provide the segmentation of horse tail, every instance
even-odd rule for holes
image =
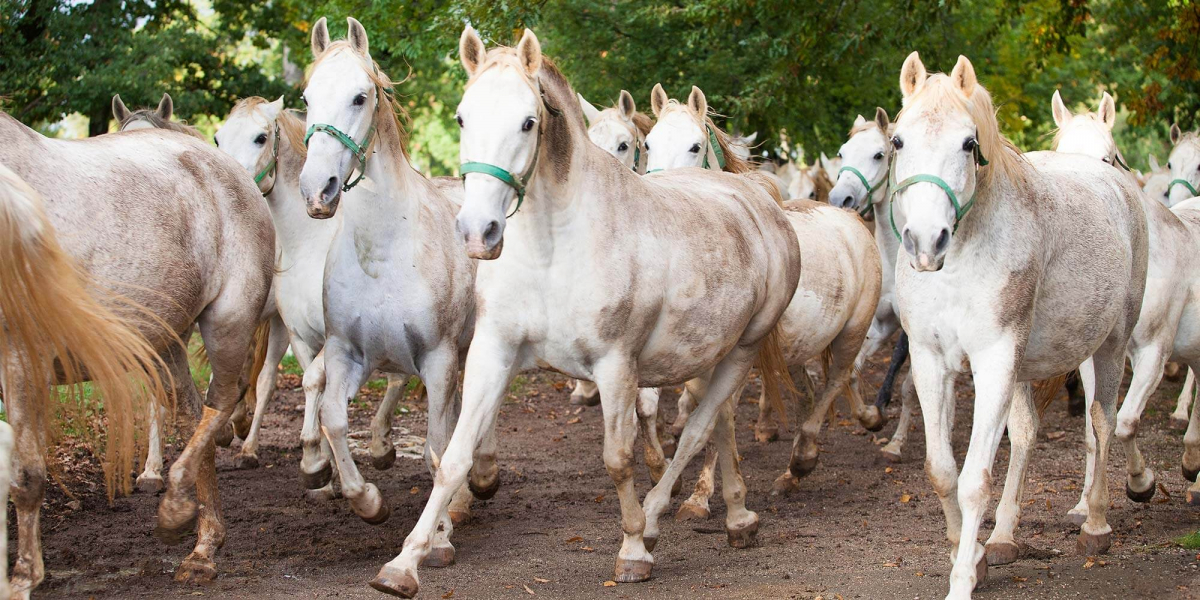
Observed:
[[[135,434],[138,425],[145,422],[148,401],[165,402],[165,388],[159,374],[167,372],[161,358],[139,330],[138,324],[157,319],[144,308],[101,287],[80,269],[60,245],[45,211],[41,196],[9,169],[0,166],[0,289],[0,346],[6,383],[23,382],[24,389],[5,389],[6,394],[28,394],[32,411],[41,411],[48,440],[57,436],[62,399],[58,388],[48,384],[58,381],[70,384],[91,380],[103,398],[107,438],[103,467],[110,501],[116,491],[130,492],[130,474],[138,451]],[[78,402],[80,392],[71,388],[64,404]]]
[[[264,369],[269,346],[271,322],[267,320],[259,324],[254,333],[253,340],[253,351],[248,386],[243,398],[247,410],[245,415],[250,416],[256,407],[257,401],[257,380]]]
[[[781,425],[786,429],[788,428],[787,413],[779,386],[782,383],[789,393],[798,395],[799,392],[791,378],[780,340],[778,324],[767,336],[756,359],[755,365],[758,369],[762,378],[763,389],[772,407],[778,414]]]
[[[876,407],[881,410],[885,409],[891,401],[895,378],[908,357],[909,339],[906,332],[901,330],[892,354],[891,361],[883,383],[879,389],[875,403]]]
[[[780,189],[779,182],[779,178],[775,177],[771,174],[763,171],[753,170],[742,175],[752,180],[763,188],[772,198],[778,206],[783,207],[784,205],[783,190]]]
[[[1039,419],[1041,418],[1047,408],[1058,395],[1060,390],[1064,385],[1069,373],[1066,373],[1033,383],[1034,389],[1033,393],[1035,405]]]
[[[189,352],[190,359],[193,364],[193,369],[210,369],[209,360],[206,349],[206,347],[202,342]]]

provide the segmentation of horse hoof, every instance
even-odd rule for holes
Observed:
[[[436,568],[444,568],[453,565],[455,561],[455,550],[453,546],[450,545],[446,546],[438,546],[432,547],[428,555],[421,561],[421,566]]]
[[[694,519],[699,520],[705,520],[709,518],[711,514],[709,509],[698,504],[690,502],[685,502],[676,513],[675,518],[678,521],[685,521]]]
[[[215,440],[216,445],[222,447],[228,447],[232,444],[234,437],[234,431],[233,426],[230,424],[218,431]]]
[[[1074,510],[1068,512],[1065,518],[1066,522],[1076,527],[1081,527],[1087,519],[1087,512],[1077,512]]]
[[[315,504],[324,504],[341,497],[331,486],[327,487],[316,489],[305,490],[304,494],[306,501]]]
[[[418,581],[414,575],[398,568],[384,565],[374,579],[369,582],[370,587],[380,592],[398,597],[410,599],[416,596],[419,589]]]
[[[771,494],[773,496],[786,496],[799,490],[799,479],[789,471],[786,471],[776,479],[773,484]]]
[[[894,464],[898,464],[902,462],[902,455],[900,451],[891,449],[884,447],[880,452],[884,459],[888,462]]]
[[[1139,492],[1132,489],[1127,481],[1125,487],[1125,492],[1128,498],[1134,502],[1143,503],[1149,502],[1155,495],[1156,488],[1153,482],[1152,482],[1147,490]]]
[[[1169,425],[1170,429],[1175,430],[1184,430],[1188,428],[1189,424],[1189,420],[1185,418],[1182,418],[1172,415],[1169,420]]]
[[[364,522],[371,525],[379,525],[387,521],[390,516],[390,507],[377,488],[374,484],[367,484],[365,492],[361,498],[363,506],[361,509],[358,505],[352,503],[352,507]]]
[[[975,589],[976,589],[987,580],[988,562],[986,554],[980,558],[976,565],[976,572]]]
[[[241,470],[255,469],[259,467],[259,461],[256,455],[252,454],[242,454],[240,453],[235,456],[235,468]]]
[[[626,560],[618,558],[616,561],[614,580],[619,583],[631,583],[642,582],[650,579],[653,563],[649,561],[637,560]]]
[[[656,546],[658,540],[658,536],[644,536],[643,538],[644,546],[647,552],[653,552]]]
[[[1077,540],[1077,553],[1082,556],[1094,556],[1107,553],[1111,544],[1111,533],[1107,533],[1096,535],[1081,531]]]
[[[1188,481],[1195,482],[1199,473],[1200,475],[1200,470],[1194,470],[1190,469],[1185,465],[1181,465],[1182,475]]]
[[[182,561],[175,574],[175,581],[182,583],[205,583],[213,581],[217,577],[217,572],[215,564],[212,560],[201,557],[192,557],[190,556]]]
[[[376,456],[373,452],[371,458],[371,463],[374,468],[381,471],[390,469],[395,463],[397,454],[394,446],[389,444],[383,454],[378,456]]]
[[[752,547],[756,545],[756,539],[758,528],[758,520],[756,519],[748,525],[738,528],[727,528],[728,543],[732,548],[743,549]]]
[[[590,407],[599,406],[600,402],[600,395],[597,394],[593,396],[579,396],[571,395],[571,407]]]
[[[660,444],[665,458],[673,458],[678,445],[673,437],[670,440],[660,441]]]
[[[798,478],[804,477],[810,473],[816,468],[818,461],[818,456],[814,456],[810,458],[795,460],[790,464],[789,469],[792,475]]]
[[[470,520],[472,514],[468,511],[456,511],[452,510],[447,512],[449,512],[449,516],[453,525],[457,527],[466,523]]]
[[[148,475],[144,474],[138,476],[135,483],[137,490],[144,493],[153,494],[161,493],[165,488],[165,484],[163,478],[157,475]]]
[[[994,543],[985,545],[985,552],[986,564],[990,566],[1006,565],[1015,562],[1020,556],[1021,552],[1018,545],[1011,543]]]
[[[1200,506],[1200,492],[1188,489],[1185,494],[1185,499],[1186,503],[1192,506]]]
[[[321,468],[315,472],[310,473],[301,468],[301,481],[305,489],[310,490],[317,490],[325,487],[331,482],[333,470],[331,462],[326,462]]]
[[[883,429],[887,422],[885,415],[875,406],[864,407],[863,413],[858,419],[861,426],[872,432],[877,432]]]
[[[488,500],[495,496],[500,486],[499,477],[498,472],[489,484],[482,486],[477,486],[474,480],[469,478],[468,482],[469,488],[475,498],[479,500]]]
[[[755,426],[755,440],[760,443],[769,443],[778,440],[778,427],[774,426],[765,426],[763,427]]]
[[[185,535],[194,530],[198,518],[197,504],[192,500],[172,501],[169,495],[160,503],[157,522],[154,532],[154,536],[168,545],[174,545],[180,543]]]

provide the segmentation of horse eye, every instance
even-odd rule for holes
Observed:
[[[647,154],[650,150],[650,146],[648,142],[647,141],[644,145],[644,147],[647,152]]]
[[[302,94],[301,99],[305,106],[308,106],[308,102],[306,96]]]
[[[359,94],[354,98],[353,103],[356,106],[363,106],[366,101],[366,94]]]
[[[884,156],[884,152],[879,152],[874,156],[874,160],[882,160]],[[839,157],[840,159],[840,154]]]
[[[811,192],[810,193],[808,197],[811,201],[812,200],[816,198],[815,190]]]
[[[528,118],[524,123],[522,127],[522,132],[528,132],[532,130],[535,124],[535,118]]]
[[[894,148],[898,150],[902,148],[904,144],[902,139],[895,135],[892,139],[892,143]]]
[[[463,119],[460,115],[456,115],[456,121],[459,127],[462,128],[463,126]]]
[[[699,153],[700,149],[700,144],[697,143],[692,146],[689,151],[692,153]]]
[[[977,142],[975,138],[973,137],[965,139],[962,148],[965,151],[970,152],[974,150],[977,146]]]
[[[261,133],[255,138],[254,143],[260,146],[265,144],[267,140],[267,137],[265,133]]]
[[[837,153],[836,157],[840,159],[842,158],[842,153],[840,152],[838,153]]]
[[[628,144],[624,142],[623,142],[619,144],[618,148],[618,152],[624,152],[628,150]]]

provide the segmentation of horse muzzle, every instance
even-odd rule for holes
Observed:
[[[502,251],[505,222],[492,219],[471,219],[461,216],[457,220],[456,227],[462,238],[469,258],[484,260],[493,260],[499,257]]]

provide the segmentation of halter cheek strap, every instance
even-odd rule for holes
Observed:
[[[873,193],[878,187],[879,184],[872,186],[864,175],[857,169],[851,166],[847,165],[841,168],[838,173],[839,177],[842,172],[850,172],[858,178],[866,190],[865,201],[862,208],[858,209],[858,213],[865,218],[867,214],[871,211],[873,207],[870,198]]]
[[[375,126],[373,120],[362,143],[357,143],[348,135],[330,124],[317,123],[310,126],[303,140],[307,148],[310,139],[316,132],[325,133],[333,137],[349,149],[360,164],[358,177],[343,186],[342,191],[347,192],[357,185],[365,175],[370,146],[375,132]],[[376,102],[376,110],[378,110],[380,97],[378,86],[375,90]],[[390,87],[385,93],[391,93]]]
[[[528,183],[536,170],[542,139],[542,128],[543,119],[538,118],[538,129],[533,158],[529,166],[524,174],[519,175],[492,164],[474,161],[463,162],[460,166],[460,176],[464,178],[468,173],[475,173],[487,175],[496,178],[511,187],[517,194],[517,204],[513,211],[506,215],[506,219],[516,214],[522,205],[527,189]],[[552,115],[557,116],[562,112],[546,102],[544,95],[540,94],[543,108]]]
[[[707,139],[708,148],[705,151],[703,168],[709,169],[710,165],[708,157],[708,149],[711,149],[717,160],[719,170],[724,171],[726,167],[726,161],[723,150],[719,144],[716,134],[713,128],[706,123]]]
[[[1191,193],[1193,197],[1200,196],[1196,189],[1188,180],[1180,178],[1181,179],[1175,179],[1170,182],[1168,188],[1168,195],[1173,187],[1177,185],[1182,185]]]
[[[929,174],[920,174],[909,177],[898,183],[894,179],[895,162],[893,161],[889,174],[890,193],[889,218],[892,230],[897,239],[902,239],[895,222],[894,215],[895,197],[898,193],[916,183],[930,183],[936,185],[945,192],[955,211],[954,233],[958,227],[962,220],[973,206],[978,192],[978,186],[970,199],[964,204],[960,204],[952,188],[942,178]],[[977,167],[987,166],[989,164],[977,145],[974,151],[974,156]]]
[[[278,121],[276,121],[274,131],[274,139],[271,158],[269,163],[255,176],[254,180],[256,184],[260,184],[262,180],[269,176],[275,176],[278,159],[279,134],[280,134]],[[269,196],[275,186],[275,180],[273,180],[270,188],[262,193],[264,197]]]

